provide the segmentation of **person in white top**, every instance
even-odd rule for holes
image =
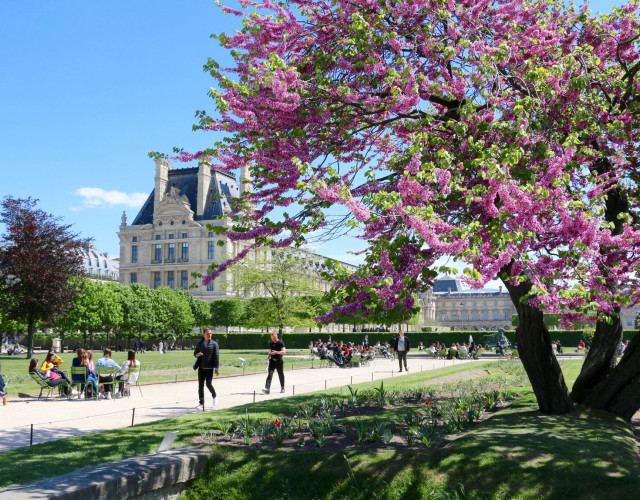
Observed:
[[[140,361],[135,359],[135,351],[129,349],[128,354],[128,358],[123,364],[121,368],[123,375],[121,380],[119,384],[119,389],[116,397],[122,397],[122,395],[125,383],[134,384],[136,383],[140,372],[129,373],[129,367],[138,367],[141,365]]]

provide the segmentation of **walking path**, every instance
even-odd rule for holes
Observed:
[[[137,424],[194,413],[197,403],[197,381],[142,385],[143,395],[133,386],[130,398],[97,401],[60,398],[41,400],[33,398],[10,398],[6,407],[0,408],[3,422],[3,438],[0,442],[0,452],[30,445],[31,439],[34,444],[90,433],[115,429]],[[275,373],[270,396],[261,394],[267,372],[240,376],[214,378],[213,384],[219,397],[216,409],[224,409],[258,401],[317,391],[375,380],[404,376],[407,372],[399,373],[397,362],[381,358],[366,367],[340,369],[336,367],[289,370],[285,371],[286,393],[280,395],[278,378]],[[435,360],[419,353],[411,353],[407,361],[411,373],[436,369],[473,361],[463,360]],[[205,411],[212,411],[211,398],[205,387]]]

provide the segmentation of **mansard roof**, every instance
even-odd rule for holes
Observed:
[[[187,197],[190,207],[194,214],[194,220],[212,220],[222,216],[224,212],[221,197],[232,198],[239,197],[240,193],[238,183],[233,175],[213,169],[211,171],[211,184],[206,196],[203,215],[197,215],[198,171],[198,167],[179,169],[169,169],[168,174],[168,181],[165,192],[170,192],[173,187],[178,188],[179,194]],[[154,202],[155,188],[151,193],[133,221],[133,225],[153,224],[154,210]]]

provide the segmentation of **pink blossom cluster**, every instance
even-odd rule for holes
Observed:
[[[282,245],[321,228],[335,232],[324,211],[337,203],[348,210],[370,248],[367,272],[336,280],[337,287],[350,291],[349,300],[326,319],[354,313],[373,313],[379,301],[383,310],[409,311],[414,305],[410,289],[423,287],[437,255],[453,256],[474,271],[466,280],[476,288],[495,278],[515,283],[525,275],[538,290],[530,304],[569,316],[611,312],[623,304],[640,302],[639,270],[638,151],[640,132],[637,105],[640,95],[637,3],[630,3],[606,18],[556,1],[527,2],[520,0],[415,0],[411,2],[380,2],[372,0],[292,0],[287,4],[241,1],[242,10],[223,9],[248,20],[242,31],[219,39],[235,55],[233,68],[208,67],[220,90],[214,97],[219,114],[200,117],[202,129],[224,131],[230,136],[211,150],[178,158],[196,159],[215,150],[220,169],[233,170],[249,164],[256,189],[247,197],[254,209],[233,212],[250,231],[232,231],[229,237]],[[275,225],[265,221],[275,209],[301,203],[300,214]],[[406,259],[399,244],[389,250],[387,245],[405,241],[410,250]],[[502,275],[509,264],[512,276]]]

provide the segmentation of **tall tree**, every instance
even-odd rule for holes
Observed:
[[[177,293],[184,295],[187,299],[194,318],[194,325],[202,329],[203,327],[211,325],[211,319],[210,304],[201,299],[197,299],[186,291],[178,291]]]
[[[168,287],[164,286],[153,290],[153,302],[159,327],[165,331],[170,330],[175,334],[181,337],[186,333],[191,332],[195,325],[195,320],[186,294],[181,291],[177,292]]]
[[[422,272],[441,256],[453,256],[466,264],[467,281],[476,288],[493,279],[503,279],[519,315],[518,348],[542,412],[563,414],[574,405],[552,350],[543,312],[581,319],[599,317],[593,346],[574,392],[575,400],[628,418],[640,407],[637,386],[640,369],[640,348],[630,348],[616,368],[613,348],[620,337],[619,308],[640,301],[639,260],[638,180],[640,29],[634,2],[601,17],[558,0],[476,2],[472,0],[389,2],[291,0],[288,4],[245,4],[246,13],[223,9],[250,19],[240,33],[219,36],[222,46],[230,49],[237,65],[227,71],[211,60],[206,68],[218,82],[211,92],[219,114],[216,118],[200,112],[200,128],[231,134],[213,149],[178,157],[185,160],[216,155],[223,169],[250,168],[255,189],[235,206],[236,227],[227,236],[252,243],[229,263],[215,267],[208,281],[260,245],[301,243],[311,231],[338,232],[345,219],[327,217],[326,208],[340,205],[348,211],[347,229],[356,228],[380,261],[370,261],[365,272],[352,275],[352,308],[365,307],[374,294],[386,304],[382,309],[410,316],[413,305],[410,292],[429,285],[430,274]],[[302,204],[300,213],[275,223],[268,217],[275,209]],[[390,248],[405,260],[393,264],[389,243],[407,241]],[[629,346],[640,344],[640,335]]]
[[[273,316],[268,324],[276,325],[281,336],[285,326],[297,326],[300,322],[299,312],[306,309],[299,296],[320,294],[319,275],[314,276],[306,267],[308,264],[303,252],[299,252],[289,249],[274,249],[266,254],[260,253],[253,259],[248,259],[236,264],[231,270],[234,294],[244,298],[260,296],[264,295],[271,304],[267,311]]]
[[[6,306],[5,312],[9,318],[19,320],[27,324],[27,358],[31,358],[33,351],[33,336],[37,322],[52,322],[71,307],[78,292],[71,284],[71,280],[83,273],[82,260],[80,250],[82,245],[88,244],[88,240],[80,239],[77,234],[71,232],[69,225],[61,225],[59,219],[36,208],[36,200],[7,197],[3,200],[0,222],[5,225],[5,231],[2,236],[4,245],[0,249],[0,293],[8,296],[9,300],[1,302]]]
[[[228,333],[231,326],[239,326],[242,322],[244,310],[244,302],[239,299],[220,299],[210,302],[210,320],[212,326],[224,326],[226,329],[226,333]]]
[[[157,328],[157,314],[153,297],[153,291],[146,286],[136,283],[126,287],[121,287],[119,290],[121,296],[120,301],[122,305],[124,314],[123,323],[124,331],[136,333],[139,339],[142,332]]]

